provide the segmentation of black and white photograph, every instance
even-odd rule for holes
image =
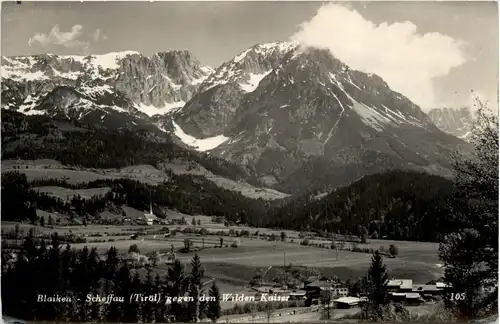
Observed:
[[[384,322],[498,323],[499,173],[498,117],[499,101],[499,10],[494,1],[1,1],[1,310],[4,323],[169,323],[298,323],[303,322],[336,323]]]

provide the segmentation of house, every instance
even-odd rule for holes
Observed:
[[[412,280],[410,279],[393,279],[387,281],[386,286],[388,291],[399,292],[412,292],[413,284]]]
[[[419,293],[406,293],[405,300],[406,304],[409,305],[419,305],[425,302]]]
[[[416,284],[414,286],[413,284],[412,292],[414,293],[418,293],[423,297],[426,295],[434,296],[439,295],[443,293],[443,289],[437,287],[437,285],[425,284],[426,285]]]
[[[328,292],[335,296],[339,296],[344,297],[348,296],[348,288],[343,286],[339,283],[334,283],[330,281],[322,281],[318,280],[309,284],[305,286],[306,295],[310,298],[319,298],[323,296]]]
[[[389,297],[392,301],[397,302],[404,303],[406,300],[406,293],[393,292],[389,292]]]
[[[306,291],[302,290],[298,290],[290,293],[289,292],[290,300],[296,300],[305,299],[306,297]]]
[[[322,295],[324,291],[329,291],[333,289],[331,283],[324,281],[316,281],[309,284],[308,284],[304,287],[308,298],[320,298]]]
[[[335,299],[334,302],[339,309],[344,309],[351,308],[359,306],[359,305],[362,300],[361,298],[355,297],[340,297],[342,298]]]
[[[418,305],[423,303],[424,301],[420,293],[416,293],[394,292],[390,292],[389,295],[391,300],[395,302],[406,303],[404,304],[413,305]]]

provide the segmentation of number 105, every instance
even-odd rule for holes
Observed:
[[[451,300],[454,301],[461,300],[465,300],[466,298],[466,297],[465,293],[451,293]]]

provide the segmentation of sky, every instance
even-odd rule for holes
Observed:
[[[1,55],[29,55],[42,53],[83,55],[132,50],[148,55],[162,51],[177,49],[188,49],[204,64],[215,67],[232,58],[245,49],[256,44],[281,40],[297,40],[305,45],[329,49],[334,55],[354,69],[380,75],[392,89],[402,93],[426,110],[443,106],[458,107],[471,104],[471,95],[490,101],[491,108],[498,109],[498,10],[496,2],[386,2],[382,1],[329,3],[325,2],[144,2],[24,2],[20,5],[13,2],[2,2],[1,39]]]

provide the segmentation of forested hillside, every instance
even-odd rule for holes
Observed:
[[[402,239],[432,241],[437,240],[443,233],[451,230],[449,221],[450,217],[449,201],[453,191],[453,182],[447,179],[419,172],[405,171],[391,171],[383,173],[367,176],[344,188],[339,189],[320,199],[308,195],[294,200],[284,206],[277,209],[265,220],[260,219],[255,221],[264,226],[277,227],[300,230],[313,229],[331,232],[350,233],[356,235],[367,235],[373,237],[386,237],[392,239]]]
[[[171,173],[171,181],[154,186],[128,179],[100,180],[75,185],[61,180],[51,179],[29,182],[24,174],[16,172],[4,172],[2,176],[2,220],[12,220],[36,222],[36,208],[43,210],[79,217],[89,222],[100,222],[99,213],[107,210],[120,213],[120,207],[126,205],[141,210],[148,210],[150,201],[154,201],[154,211],[157,216],[165,217],[161,208],[174,209],[185,214],[223,216],[230,220],[240,220],[245,222],[249,215],[266,215],[268,210],[273,203],[260,199],[253,199],[245,197],[241,193],[221,188],[201,176],[185,175],[177,176]],[[74,196],[69,202],[60,198],[51,196],[33,189],[34,186],[54,186],[75,189],[84,189],[108,187],[112,189],[103,196],[95,196],[90,199]]]
[[[178,159],[187,164],[191,162],[197,163],[215,174],[235,180],[244,180],[250,183],[256,183],[256,176],[249,171],[219,158],[213,157],[206,154],[188,150],[171,142],[169,135],[161,132],[155,133],[144,131],[134,131],[127,129],[113,130],[85,125],[73,120],[56,120],[43,116],[28,116],[15,112],[2,109],[2,160],[13,159],[33,160],[38,159],[55,159],[66,165],[96,168],[116,168],[141,164],[148,164],[156,166],[160,163]]]

